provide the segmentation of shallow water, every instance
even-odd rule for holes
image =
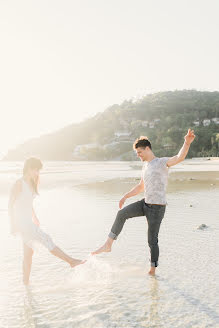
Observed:
[[[73,269],[48,253],[46,249],[38,247],[34,254],[30,287],[26,288],[21,284],[22,246],[20,240],[9,235],[8,231],[7,204],[7,187],[2,188],[0,200],[0,210],[2,222],[0,233],[0,327],[18,328],[16,327],[96,328],[163,327],[168,328],[217,327],[219,318],[217,313],[218,293],[218,277],[217,272],[219,216],[219,189],[211,186],[195,190],[187,186],[168,192],[168,206],[161,227],[159,236],[160,256],[156,277],[147,276],[149,265],[149,249],[147,245],[147,225],[145,217],[135,218],[128,220],[111,253],[93,257],[88,254],[103,243],[110,229],[118,209],[118,202],[124,191],[129,189],[139,175],[139,169],[133,169],[130,162],[98,164],[84,163],[82,168],[78,167],[78,173],[71,172],[72,168],[68,163],[64,165],[48,163],[41,180],[42,184],[41,191],[34,204],[43,229],[52,236],[57,245],[73,256],[88,260],[85,264]],[[16,171],[7,165],[1,175],[1,181],[10,183],[19,175],[21,166],[17,166]],[[94,181],[113,180],[106,190],[101,183],[97,188]],[[126,205],[144,197],[141,195],[127,200]],[[203,223],[209,226],[204,230],[198,230],[197,227]],[[128,183],[123,178],[128,177],[133,179]]]

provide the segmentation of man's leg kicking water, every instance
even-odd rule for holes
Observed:
[[[155,270],[158,265],[159,252],[158,239],[158,235],[161,222],[164,216],[166,206],[158,205],[151,205],[145,203],[144,199],[141,200],[126,206],[121,210],[118,211],[116,218],[106,241],[103,246],[98,249],[92,253],[93,255],[102,253],[103,252],[111,252],[112,245],[122,230],[126,220],[133,217],[146,216],[148,224],[148,244],[150,248],[151,258],[151,266],[149,274],[153,275],[155,274]]]
[[[109,234],[107,240],[102,247],[91,253],[93,254],[93,255],[102,253],[103,252],[110,252],[112,247],[113,242],[117,239],[118,236],[122,230],[126,220],[130,218],[143,216],[145,215],[144,210],[144,199],[141,200],[133,203],[126,206],[122,209],[118,211],[116,218]]]

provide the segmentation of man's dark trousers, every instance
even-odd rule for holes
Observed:
[[[151,266],[156,267],[158,266],[159,251],[158,240],[158,235],[161,223],[165,213],[166,205],[154,205],[145,203],[145,199],[144,198],[141,200],[133,203],[126,206],[118,211],[116,218],[109,234],[109,237],[115,240],[118,236],[122,229],[126,220],[135,217],[146,216],[148,224],[148,244],[150,248],[151,258]]]

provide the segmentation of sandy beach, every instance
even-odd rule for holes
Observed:
[[[146,328],[150,327],[163,328],[200,328],[217,327],[219,317],[217,312],[218,294],[217,264],[216,264],[219,224],[219,216],[218,201],[219,197],[218,178],[219,160],[187,160],[170,173],[167,197],[168,204],[159,235],[160,259],[156,277],[149,277],[147,273],[149,266],[149,249],[147,243],[147,224],[145,216],[128,220],[111,253],[93,257],[89,254],[104,241],[111,227],[118,209],[118,203],[121,196],[139,181],[142,162],[73,163],[45,162],[41,178],[40,195],[35,201],[34,205],[43,230],[50,234],[56,243],[72,256],[88,260],[85,264],[72,270],[66,264],[51,256],[46,249],[40,247],[35,250],[30,287],[24,288],[22,284],[22,245],[19,238],[13,238],[8,231],[7,203],[9,186],[21,173],[21,163],[10,163],[1,167],[0,172],[1,185],[0,204],[2,223],[0,234],[0,274],[1,278],[0,317],[0,326],[12,328],[52,327],[61,328]],[[127,200],[126,205],[144,197],[142,194]],[[198,228],[203,224],[207,226],[202,229]]]
[[[186,160],[182,163],[176,166],[169,169],[169,173],[168,184],[167,192],[173,192],[179,190],[187,190],[212,189],[219,187],[219,158],[214,158],[210,159],[206,158],[207,159],[198,159]],[[108,179],[101,181],[97,181],[86,184],[80,184],[76,187],[83,188],[95,188],[103,190],[106,192],[115,190],[116,191],[126,192],[127,188],[131,188],[140,181],[142,163],[140,162],[135,164],[130,164],[130,166],[133,170],[133,177],[124,177],[112,179]]]

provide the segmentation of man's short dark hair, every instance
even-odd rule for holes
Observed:
[[[152,148],[151,144],[150,142],[146,136],[140,136],[140,138],[136,139],[133,145],[133,148],[134,150],[140,147],[145,149],[148,146],[151,150]]]

